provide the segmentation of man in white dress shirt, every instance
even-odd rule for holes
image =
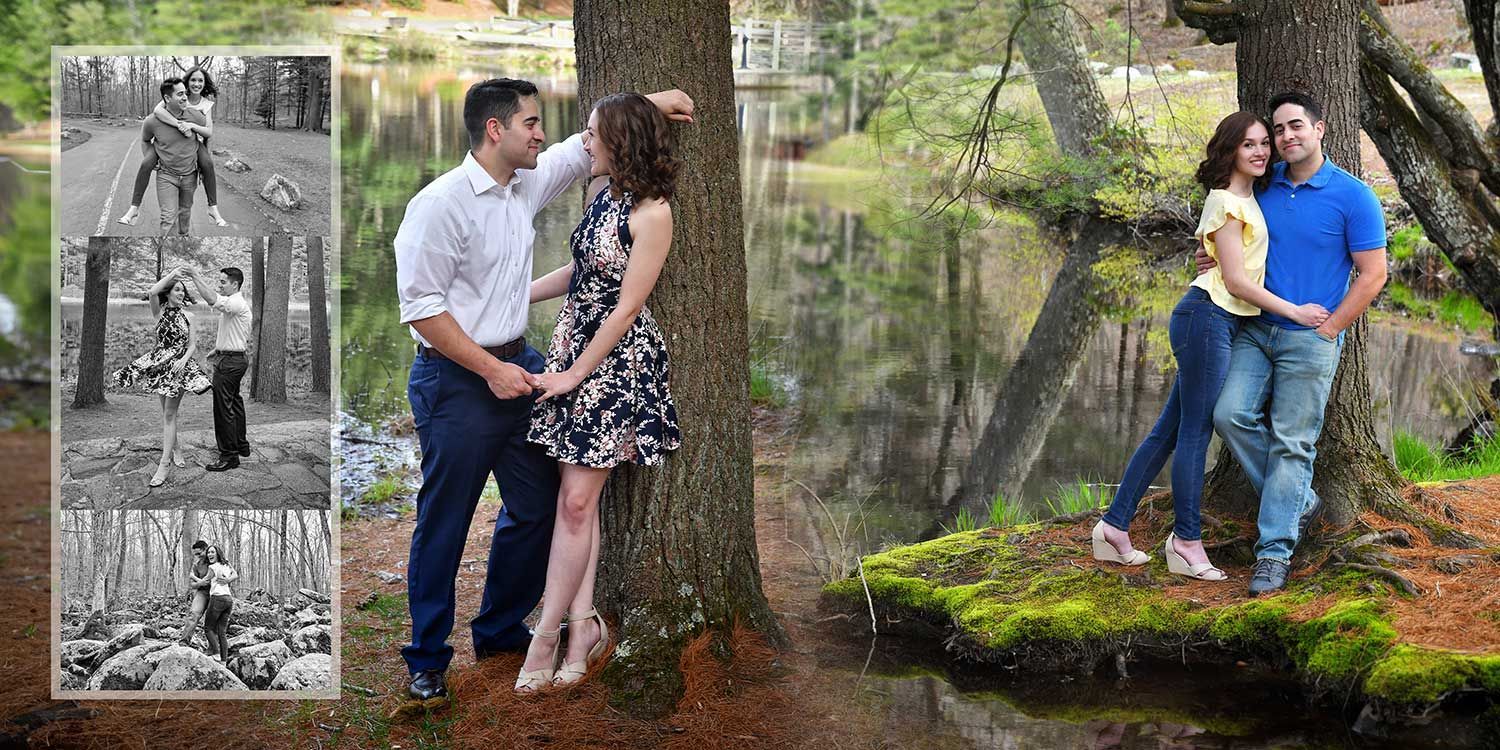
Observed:
[[[238,267],[224,267],[218,273],[217,288],[211,287],[195,269],[186,269],[199,295],[219,314],[214,352],[208,357],[214,365],[212,380],[214,424],[219,460],[205,467],[208,471],[225,471],[239,467],[239,457],[249,457],[250,449],[246,437],[246,414],[240,389],[241,381],[247,369],[246,349],[252,326],[252,315],[249,303],[241,293],[243,273]]]
[[[454,623],[455,579],[472,515],[485,484],[493,474],[504,503],[492,539],[481,609],[471,624],[476,656],[527,649],[530,633],[523,621],[541,598],[558,492],[557,464],[539,447],[526,441],[536,373],[543,371],[545,358],[525,342],[532,270],[533,219],[541,209],[591,172],[579,133],[541,152],[544,137],[536,86],[522,80],[492,79],[472,85],[465,98],[464,120],[471,147],[461,165],[433,180],[410,201],[394,242],[401,321],[410,327],[417,351],[410,373],[408,393],[422,452],[422,474],[407,574],[413,640],[401,650],[412,677],[409,695],[423,703],[446,701],[445,673],[454,651],[446,642]],[[672,120],[691,122],[692,101],[675,89],[648,97]]]

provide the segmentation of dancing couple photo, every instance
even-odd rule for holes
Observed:
[[[59,58],[63,147],[61,224],[64,235],[219,235],[260,236],[273,233],[328,234],[330,225],[330,59],[326,57],[250,57],[196,55],[188,56],[76,56]]]
[[[547,147],[536,85],[521,80],[492,78],[469,87],[462,112],[470,148],[458,166],[433,180],[410,200],[394,243],[400,316],[415,342],[407,392],[421,451],[421,479],[407,573],[412,641],[401,651],[411,677],[409,698],[426,706],[447,700],[446,673],[455,651],[447,642],[455,620],[455,580],[475,507],[492,475],[504,503],[495,523],[480,607],[470,624],[476,659],[510,652],[517,656],[516,692],[533,693],[578,683],[606,659],[611,647],[610,629],[593,605],[600,546],[599,497],[612,468],[622,463],[655,466],[680,445],[665,338],[645,305],[671,247],[673,194],[678,167],[671,121],[692,123],[693,101],[680,91],[613,94],[595,102],[584,130]],[[571,262],[532,279],[534,219],[544,206],[584,184],[586,208],[570,239]],[[545,356],[525,340],[529,304],[564,296]],[[526,624],[539,602],[542,609],[531,627]]]
[[[1370,186],[1326,158],[1321,147],[1327,126],[1320,103],[1304,93],[1290,92],[1274,96],[1267,105],[1272,121],[1242,110],[1222,119],[1209,142],[1195,177],[1208,192],[1195,236],[1203,243],[1196,258],[1201,272],[1171,314],[1169,331],[1178,374],[1159,419],[1128,462],[1116,496],[1091,534],[1094,559],[1139,567],[1153,558],[1135,547],[1128,532],[1142,496],[1170,457],[1174,524],[1161,546],[1169,573],[1217,583],[1230,577],[1209,560],[1202,541],[1200,509],[1209,444],[1215,429],[1229,447],[1260,499],[1254,565],[1246,585],[1251,596],[1274,592],[1285,587],[1295,547],[1323,506],[1312,486],[1316,448],[1346,329],[1362,315],[1386,281],[1386,229],[1382,207]]]
[[[58,689],[90,692],[127,691],[195,691],[289,691],[327,694],[334,681],[330,540],[328,511],[237,510],[134,510],[64,511]]]
[[[261,239],[227,238],[168,240],[94,237],[86,241],[66,241],[63,262],[63,382],[71,392],[62,416],[64,507],[179,507],[235,498],[254,507],[328,507],[328,353],[314,342],[327,336],[327,303],[323,288],[327,274],[322,238],[277,237]],[[244,385],[251,385],[248,410]]]

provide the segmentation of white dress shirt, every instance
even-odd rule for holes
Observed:
[[[229,295],[219,295],[212,306],[219,314],[215,348],[219,352],[245,352],[252,325],[252,313],[249,305],[240,292]]]
[[[534,219],[544,206],[576,181],[589,175],[590,161],[577,134],[539,154],[535,170],[518,170],[507,186],[500,186],[469,152],[460,166],[438,177],[411,199],[394,242],[401,323],[406,324],[448,312],[471,339],[481,346],[499,346],[523,335],[527,325],[533,255]],[[412,328],[412,337],[425,346],[431,345]]]
[[[233,596],[231,583],[239,578],[236,572],[230,565],[223,563],[216,563],[209,566],[212,577],[210,585],[210,596]]]

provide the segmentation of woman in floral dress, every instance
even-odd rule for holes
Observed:
[[[668,357],[662,333],[644,304],[655,284],[671,244],[672,215],[669,203],[679,165],[667,119],[639,93],[620,93],[599,100],[589,118],[584,142],[593,164],[587,210],[571,238],[572,262],[532,282],[532,303],[566,294],[538,387],[528,439],[545,447],[559,462],[561,482],[542,613],[514,688],[522,693],[578,682],[608,651],[609,632],[592,604],[599,549],[598,496],[613,466],[624,461],[654,466],[681,443],[668,381]],[[565,652],[558,640],[564,615],[569,623]]]
[[[196,346],[191,316],[183,309],[194,302],[180,278],[180,270],[173,270],[155,284],[146,295],[158,320],[155,335],[155,347],[112,375],[112,381],[117,387],[141,390],[158,395],[163,413],[163,446],[157,469],[149,483],[153,487],[163,485],[169,472],[169,460],[180,468],[187,464],[176,445],[178,406],[185,391],[200,394],[211,389],[211,381],[195,358]]]

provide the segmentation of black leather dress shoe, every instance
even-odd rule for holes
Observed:
[[[1252,570],[1252,577],[1249,584],[1249,595],[1254,596],[1279,590],[1285,586],[1289,571],[1289,564],[1272,559],[1263,558],[1256,561]]]
[[[251,455],[251,451],[248,445],[241,447],[237,454],[241,457],[248,457]]]
[[[239,467],[239,462],[237,456],[232,455],[221,457],[219,461],[205,467],[207,471],[220,472],[234,469]]]
[[[445,674],[444,670],[423,670],[412,676],[408,692],[409,697],[414,700],[424,702],[435,702],[447,699],[448,695],[446,687]]]

